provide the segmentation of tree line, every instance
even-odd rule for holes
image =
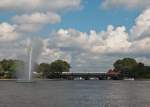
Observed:
[[[41,78],[52,78],[52,79],[56,78],[60,78],[60,77],[63,71],[64,72],[69,72],[70,66],[71,65],[67,62],[62,60],[57,60],[55,61],[51,62],[53,63],[48,63],[34,64],[36,65],[34,71],[35,69],[36,74],[37,73],[36,77]],[[24,65],[25,65],[23,61],[10,59],[4,59],[0,61],[0,79],[10,79],[14,78],[14,80],[17,76],[17,71],[20,66],[21,66],[22,69]]]
[[[64,72],[69,72],[70,66],[71,65],[67,62],[62,60],[57,60],[49,64],[47,63],[42,63],[37,66],[37,71],[36,69],[37,73],[41,74],[39,76],[39,78],[48,78],[52,79],[61,78],[61,74]]]
[[[122,58],[124,59],[120,59],[114,62],[113,67],[114,65],[114,71],[119,72],[120,72],[120,76],[122,76],[122,78],[129,78],[142,79],[146,79],[150,78],[150,66],[145,66],[144,63],[140,62],[137,62],[135,59],[131,58]]]
[[[131,58],[124,58],[122,59],[117,60],[113,63],[114,69],[111,71],[116,72],[117,72],[121,78],[126,78],[145,79],[143,78],[147,79],[150,78],[150,66],[145,66],[144,63],[138,62],[135,59]],[[37,79],[38,78],[51,78],[49,79],[61,78],[62,71],[63,72],[69,72],[70,68],[70,64],[68,62],[61,60],[56,60],[50,63],[46,63],[36,64],[35,70]],[[18,68],[18,66],[24,66],[24,62],[19,60],[8,59],[4,59],[0,61],[0,79],[7,79],[14,78],[18,77],[16,76]]]

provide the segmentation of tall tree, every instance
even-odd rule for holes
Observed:
[[[51,71],[53,75],[51,75],[55,78],[60,78],[60,76],[62,73],[63,72],[69,72],[70,66],[71,65],[67,62],[62,60],[57,60],[53,62],[50,64],[50,71]]]
[[[65,62],[67,61],[59,60],[57,60],[53,62],[50,64],[46,63],[42,63],[37,67],[37,71],[40,75],[41,73],[42,78],[60,78],[60,77],[63,71],[64,72],[69,72],[70,67],[69,63]]]
[[[135,74],[134,70],[138,65],[138,64],[135,59],[131,58],[125,58],[121,60],[118,60],[113,64],[115,69],[122,71],[122,74],[125,76],[130,77],[134,76],[134,72]]]
[[[41,63],[37,68],[37,72],[41,74],[42,78],[48,78],[51,73],[50,68],[50,64],[45,63]]]
[[[0,74],[2,78],[15,78],[17,67],[17,62],[16,64],[17,60],[7,59],[3,59],[5,60],[0,61],[0,67],[1,65],[0,70],[1,68],[0,72],[1,70]]]

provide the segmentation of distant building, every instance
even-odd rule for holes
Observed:
[[[109,72],[105,73],[109,76],[117,76],[121,74],[121,71],[119,71],[115,69],[112,70],[111,68],[110,70],[107,71]]]

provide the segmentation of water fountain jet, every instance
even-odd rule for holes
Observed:
[[[25,41],[25,50],[22,52],[25,53],[21,55],[19,59],[24,62],[24,65],[20,65],[20,67],[18,69],[18,81],[16,82],[33,82],[33,78],[32,77],[34,69],[34,63],[35,65],[38,61],[40,55],[43,51],[44,42],[43,41],[41,38],[39,38],[35,37],[37,38],[32,38],[32,41],[31,39],[27,39],[27,41]]]
[[[33,82],[32,75],[32,62],[33,48],[31,42],[30,42],[27,47],[27,58],[28,56],[27,60],[26,62],[25,60],[26,64],[25,68],[28,68],[24,70],[24,74],[23,75],[25,76],[21,76],[24,78],[20,78],[16,81],[18,82],[29,83]]]

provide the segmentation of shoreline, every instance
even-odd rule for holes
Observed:
[[[92,80],[74,80],[60,79],[32,79],[35,81],[94,81]],[[96,81],[150,81],[150,79],[136,79],[134,80],[93,80]],[[0,79],[0,81],[17,81],[19,79]]]

